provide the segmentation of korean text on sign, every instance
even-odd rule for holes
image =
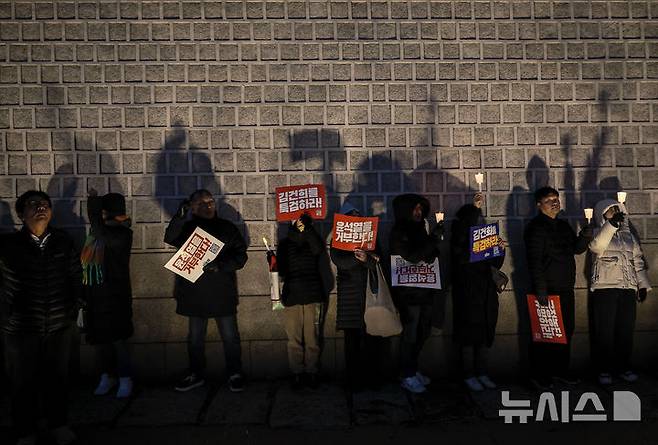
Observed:
[[[422,262],[414,264],[407,261],[399,255],[391,255],[391,274],[392,286],[416,287],[441,289],[440,271],[438,258],[432,263]]]
[[[215,259],[225,244],[202,229],[197,227],[180,249],[175,254],[165,265],[165,268],[194,283],[203,273],[203,267],[211,261]]]
[[[504,254],[504,250],[499,247],[499,228],[498,223],[470,227],[470,262],[477,262],[501,256]]]
[[[562,317],[561,310],[560,301],[558,296],[548,296],[548,306],[541,306],[534,295],[528,295],[528,306],[530,317],[533,341],[538,342],[559,343],[566,344],[567,340]]]
[[[326,194],[324,186],[320,184],[313,184],[300,186],[278,187],[275,189],[276,201],[276,213],[277,221],[289,221],[297,219],[303,214],[306,213],[314,219],[323,219],[326,215]]]
[[[378,223],[378,217],[357,217],[338,214],[334,214],[332,247],[342,250],[352,251],[356,249],[369,250],[375,250],[376,242]]]

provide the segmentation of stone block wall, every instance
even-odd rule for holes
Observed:
[[[516,290],[503,294],[494,366],[501,372],[516,372],[519,354],[517,303],[522,296],[525,275],[521,229],[534,210],[529,191],[546,182],[560,189],[566,216],[578,225],[583,208],[622,189],[628,192],[628,207],[645,247],[656,285],[658,225],[658,172],[656,165],[658,134],[658,1],[14,1],[0,2],[0,222],[6,230],[19,223],[12,209],[16,197],[29,188],[42,188],[54,198],[55,222],[80,238],[85,228],[85,196],[87,188],[126,194],[135,231],[133,264],[136,332],[133,342],[141,374],[167,378],[185,368],[185,320],[173,314],[172,277],[160,267],[171,252],[161,241],[173,208],[194,189],[205,186],[218,196],[221,215],[239,223],[250,243],[250,261],[239,275],[242,296],[240,314],[247,368],[253,376],[278,375],[285,372],[285,338],[278,315],[269,311],[262,237],[276,238],[272,193],[276,186],[313,182],[325,183],[330,195],[331,213],[347,198],[365,212],[382,216],[385,240],[393,196],[405,192],[420,192],[449,217],[473,194],[475,173],[485,171],[486,215],[500,222],[512,245],[506,267]],[[450,342],[450,297],[437,299],[437,333],[425,353],[426,366],[438,374],[454,370]],[[653,360],[658,305],[650,300],[639,309],[637,356]],[[576,362],[583,367],[588,362],[586,285],[580,277]],[[334,331],[331,301],[323,363],[330,374],[342,369],[340,334]],[[223,367],[219,348],[209,347],[213,367]],[[82,346],[83,368],[91,372],[90,348]],[[320,228],[328,236],[330,218]]]

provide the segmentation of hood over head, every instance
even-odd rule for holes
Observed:
[[[472,226],[478,225],[482,222],[481,220],[482,214],[481,209],[472,204],[466,204],[459,209],[456,215],[459,220],[469,227]]]
[[[613,199],[605,199],[600,201],[595,205],[593,217],[594,217],[594,221],[597,226],[602,226],[605,222],[604,215],[610,207],[617,205],[623,213],[627,214],[626,207],[621,203]]]
[[[423,219],[428,216],[430,209],[429,201],[423,196],[416,194],[404,194],[395,197],[393,200],[393,206],[395,221],[397,222],[412,221],[412,216],[414,208],[421,203]]]

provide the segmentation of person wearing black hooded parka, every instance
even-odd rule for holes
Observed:
[[[283,280],[281,301],[285,308],[283,314],[285,330],[288,338],[287,347],[289,366],[293,375],[292,388],[299,389],[305,385],[315,388],[318,384],[319,361],[321,352],[318,329],[321,304],[327,300],[328,296],[324,286],[320,269],[321,256],[326,254],[324,243],[313,226],[313,222],[309,214],[305,214],[289,224],[287,236],[279,241],[277,252],[278,273]]]
[[[477,262],[470,262],[470,227],[485,224],[481,209],[484,199],[481,193],[474,195],[473,204],[466,204],[459,209],[451,227],[453,322],[453,339],[461,348],[464,383],[472,391],[480,391],[497,387],[487,374],[486,358],[488,349],[493,345],[498,315],[498,295],[496,286],[493,280],[491,268],[501,269],[505,256]],[[501,240],[501,247],[505,247],[506,243]]]
[[[438,291],[436,289],[416,287],[392,287],[393,301],[399,310],[403,328],[400,349],[402,388],[414,393],[423,393],[431,380],[418,371],[418,358],[425,342],[431,334],[431,321],[433,302]],[[430,231],[426,218],[430,211],[429,201],[422,196],[415,194],[403,194],[393,199],[395,222],[390,235],[390,255],[400,255],[404,260],[415,264],[421,262],[432,263],[439,255],[439,246],[443,232],[443,224],[438,224]]]

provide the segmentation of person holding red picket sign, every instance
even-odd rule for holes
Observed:
[[[571,338],[575,327],[575,291],[576,265],[574,255],[585,253],[592,236],[592,226],[586,225],[578,236],[568,222],[558,217],[561,207],[558,191],[551,187],[542,187],[535,192],[535,198],[538,214],[526,226],[524,236],[527,263],[532,289],[540,305],[545,306],[549,305],[549,295],[558,296],[568,343],[545,343],[531,342],[529,352],[531,383],[539,390],[551,389],[554,379],[561,383],[575,385],[581,380],[569,371]]]

